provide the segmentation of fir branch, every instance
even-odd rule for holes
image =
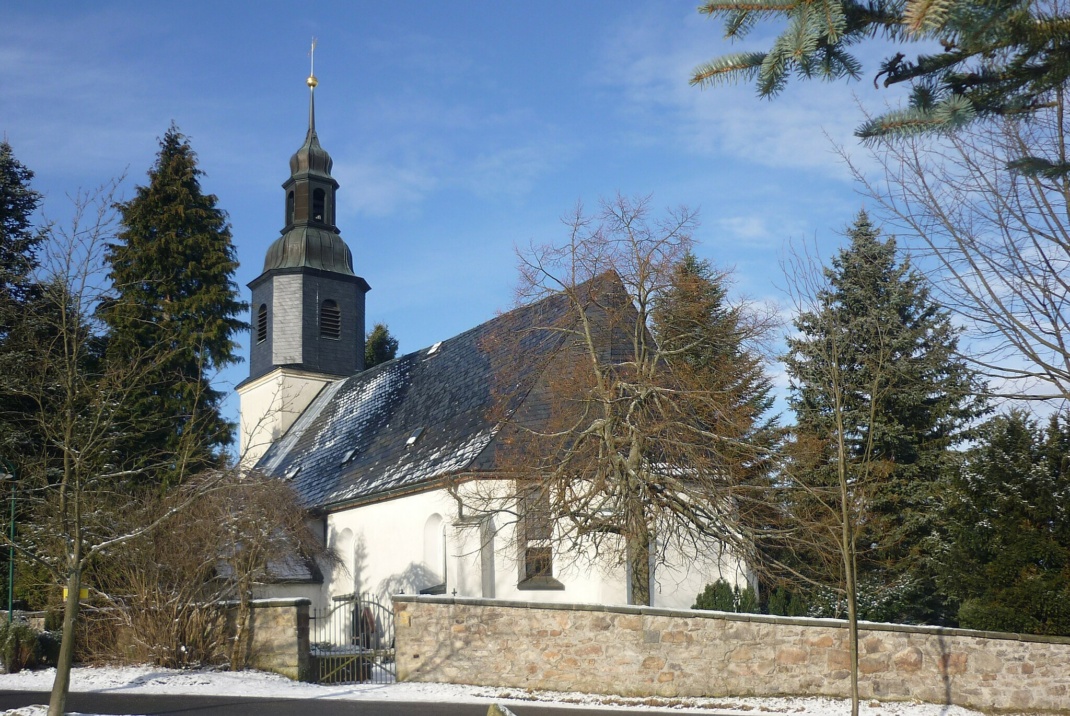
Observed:
[[[766,53],[754,52],[747,52],[722,56],[695,69],[689,84],[704,87],[711,86],[719,83],[743,80],[748,81],[756,77],[766,57]]]
[[[952,10],[959,0],[907,0],[904,9],[902,22],[909,37],[920,37],[943,29]]]

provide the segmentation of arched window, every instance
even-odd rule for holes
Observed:
[[[286,218],[285,225],[288,226],[294,222],[295,200],[295,195],[292,190],[287,193],[286,208]]]
[[[321,304],[320,319],[320,337],[330,339],[340,339],[341,319],[340,310],[337,303],[331,299],[327,299]]]
[[[325,222],[325,190],[318,188],[313,191],[313,208],[312,215],[314,221]]]
[[[444,521],[440,514],[434,513],[426,521],[424,527],[424,535],[423,558],[424,566],[433,573],[436,580],[444,581],[445,564]]]
[[[263,343],[267,339],[268,323],[267,307],[266,304],[262,304],[258,307],[256,326],[256,340],[257,344]]]
[[[339,531],[332,527],[330,534],[330,546],[336,558],[341,562],[342,570],[333,571],[333,580],[337,580],[336,584],[339,591],[344,592],[353,590],[359,592],[361,588],[359,582],[362,565],[359,560],[355,543],[355,537],[353,532],[349,527]],[[352,575],[355,581],[347,583],[346,576]]]
[[[423,584],[419,589],[419,594],[445,594],[447,574],[445,534],[443,517],[435,512],[426,521],[424,527],[424,556],[423,565],[427,571],[420,578]]]

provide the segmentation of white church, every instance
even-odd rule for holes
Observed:
[[[337,181],[331,176],[332,160],[317,139],[314,104],[315,77],[310,77],[309,127],[305,141],[290,160],[290,175],[284,184],[286,220],[281,235],[267,250],[262,273],[252,282],[250,376],[237,387],[240,398],[240,440],[244,466],[289,482],[311,513],[338,562],[287,583],[265,585],[262,596],[308,597],[319,608],[347,595],[366,593],[383,600],[392,594],[440,594],[515,601],[629,604],[629,580],[624,567],[600,563],[581,554],[560,554],[564,544],[516,529],[516,520],[485,513],[471,515],[447,488],[470,481],[495,481],[495,454],[502,446],[496,403],[508,400],[519,410],[529,394],[506,396],[493,389],[502,366],[537,360],[540,347],[518,352],[515,341],[499,339],[562,307],[552,297],[497,317],[452,338],[365,370],[365,299],[370,284],[355,273],[352,253],[336,228]],[[651,602],[658,607],[689,608],[703,588],[720,577],[745,587],[748,575],[745,565],[712,543],[707,561],[681,560],[651,569]]]

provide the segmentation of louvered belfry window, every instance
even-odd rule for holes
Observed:
[[[257,344],[262,343],[266,340],[268,327],[267,314],[267,308],[266,304],[261,304],[258,310],[256,327],[257,333]]]
[[[322,338],[335,339],[339,339],[341,330],[341,318],[339,306],[334,300],[328,299],[323,302],[321,306],[320,319],[320,335]]]

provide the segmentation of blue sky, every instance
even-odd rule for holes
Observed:
[[[512,306],[517,275],[514,247],[557,240],[565,235],[560,218],[580,200],[589,207],[615,193],[652,195],[655,207],[684,205],[701,210],[697,253],[720,267],[735,268],[737,293],[757,300],[782,301],[779,258],[788,241],[817,241],[828,256],[864,202],[834,150],[834,142],[863,157],[852,131],[861,121],[859,102],[878,111],[896,98],[871,88],[876,56],[867,63],[864,81],[847,84],[794,83],[776,101],[758,100],[751,85],[701,91],[686,84],[693,66],[733,48],[722,40],[722,25],[697,14],[694,1],[649,3],[615,0],[528,3],[482,0],[459,2],[102,2],[7,3],[0,31],[0,132],[35,175],[48,215],[62,219],[68,194],[126,173],[125,196],[144,178],[171,120],[190,138],[205,173],[202,184],[229,214],[241,264],[237,280],[242,287],[260,273],[265,249],[280,234],[288,157],[303,141],[307,120],[308,48],[316,36],[317,130],[341,185],[338,222],[359,273],[374,287],[368,298],[368,322],[386,321],[406,353],[455,335]],[[232,386],[248,374],[245,362],[221,377]],[[770,35],[759,32],[744,46],[767,48]],[[236,399],[226,409],[236,418]]]

